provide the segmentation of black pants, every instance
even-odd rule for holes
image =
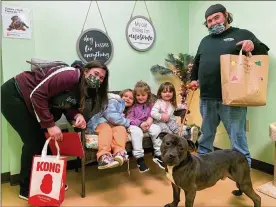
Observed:
[[[28,110],[23,98],[21,96],[16,88],[15,83],[15,79],[13,78],[4,83],[1,87],[1,110],[3,115],[6,119],[19,135],[23,143],[21,158],[20,181],[20,193],[28,193],[29,191],[30,176],[32,164],[32,160],[34,155],[40,155],[46,139],[44,134],[44,130],[42,130],[40,125],[36,119]]]

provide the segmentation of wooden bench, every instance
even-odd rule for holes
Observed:
[[[85,157],[81,158],[81,178],[82,186],[81,197],[84,198],[86,194],[85,179],[86,174],[85,172],[85,166],[91,163],[97,162],[97,158],[96,156],[97,150],[95,149],[86,148],[85,131],[86,130],[81,130],[81,140],[83,148],[85,153]],[[147,132],[144,134],[143,143],[143,148],[146,149],[153,151],[153,147],[151,139]],[[180,117],[181,117],[181,122],[183,119],[185,114],[185,110],[184,109],[180,109],[180,110],[175,111],[174,115]],[[130,141],[129,140],[126,144],[126,150],[128,153],[129,155],[132,151],[132,145]],[[153,94],[152,93],[153,101],[153,103],[156,99],[156,96]],[[119,94],[119,91],[113,91],[109,93],[112,93]],[[76,171],[78,171],[78,165],[76,168]],[[80,158],[77,159],[80,160]]]

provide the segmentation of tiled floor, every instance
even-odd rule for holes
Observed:
[[[69,189],[66,193],[66,196],[62,206],[133,206],[162,206],[172,201],[172,191],[171,186],[165,175],[165,172],[156,166],[152,161],[150,155],[146,155],[146,160],[151,170],[141,175],[136,167],[135,159],[131,158],[130,167],[131,176],[128,176],[126,164],[120,168],[105,170],[98,170],[96,166],[89,166],[87,169],[86,196],[85,198],[81,198],[80,194],[81,190],[80,176],[80,172],[68,171],[67,178]],[[253,206],[253,202],[246,196],[236,197],[231,194],[231,192],[235,187],[235,183],[228,179],[218,182],[215,186],[197,193],[194,206],[226,206]],[[27,202],[19,199],[18,194],[19,186],[12,187],[8,184],[2,184],[2,206],[28,206]],[[272,176],[252,169],[252,179],[254,188],[272,180]],[[276,199],[270,197],[256,191],[262,198],[262,206],[276,206]],[[182,191],[180,206],[184,206],[184,194]]]

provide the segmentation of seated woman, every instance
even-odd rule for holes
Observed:
[[[124,117],[125,102],[119,95],[108,93],[108,105],[106,109],[103,113],[99,113],[95,115],[88,121],[87,126],[87,131],[92,134],[94,133],[98,134],[98,151],[97,153],[98,169],[103,169],[112,168],[123,165],[124,162],[128,160],[128,156],[125,148],[128,136],[126,129],[130,126],[130,121]]]

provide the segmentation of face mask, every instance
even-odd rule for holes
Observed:
[[[91,74],[87,79],[86,77],[86,83],[87,81],[88,88],[99,88],[101,84],[100,80],[98,78]]]
[[[210,34],[211,34],[215,35],[220,34],[224,31],[225,31],[225,27],[223,23],[219,23],[221,24],[217,24],[212,27],[208,28]]]

